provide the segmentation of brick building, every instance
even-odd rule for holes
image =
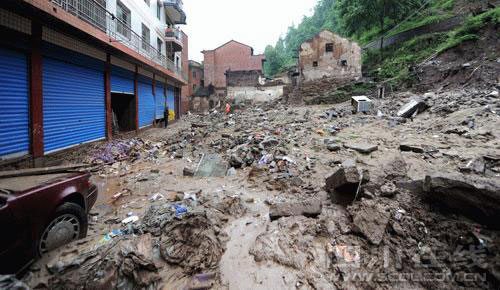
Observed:
[[[334,33],[328,30],[324,30],[314,37],[301,45],[299,53],[299,70],[302,81],[310,81],[323,78],[323,77],[336,78],[344,80],[354,79],[358,79],[362,76],[361,65],[361,49],[357,43],[341,37]]]
[[[213,85],[218,95],[225,95],[226,91],[226,71],[249,71],[253,70],[262,71],[265,55],[254,55],[254,51],[252,47],[236,41],[232,40],[213,50],[201,51],[204,55],[204,69],[205,85]]]
[[[161,120],[166,106],[170,107],[170,118],[179,118],[181,87],[186,85],[187,53],[187,38],[176,26],[187,22],[182,0],[139,1],[135,0],[18,0],[13,1],[0,1],[0,105],[0,163],[31,157],[36,158],[82,144],[112,138],[114,128],[124,131],[146,129]]]

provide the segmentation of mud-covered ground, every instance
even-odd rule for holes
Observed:
[[[416,289],[498,288],[500,279],[500,238],[498,212],[499,196],[500,164],[500,99],[496,90],[451,91],[434,94],[418,95],[430,108],[412,118],[397,118],[396,113],[415,94],[405,93],[375,101],[375,108],[370,113],[353,114],[349,103],[325,106],[292,107],[279,102],[244,108],[229,115],[213,112],[202,116],[188,115],[167,129],[153,128],[136,137],[132,135],[110,143],[95,144],[53,157],[69,163],[88,162],[105,163],[91,178],[100,188],[100,198],[91,213],[88,237],[53,252],[35,264],[23,279],[31,287],[41,289],[209,289],[368,289]],[[339,169],[354,168],[363,175],[359,185],[338,190],[326,187],[326,179]],[[222,160],[217,166],[228,169],[229,176],[217,177],[184,176],[199,169],[201,160],[209,154],[218,154]],[[440,190],[425,190],[425,179],[436,174],[459,177]],[[485,188],[493,188],[487,198],[475,193]],[[288,204],[271,221],[269,212]],[[358,147],[371,147],[370,153],[360,153]],[[124,225],[123,219],[136,216],[137,220]],[[468,186],[475,182],[477,188]]]

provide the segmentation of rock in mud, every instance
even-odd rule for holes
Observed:
[[[224,248],[216,233],[214,224],[209,220],[204,212],[195,212],[186,214],[182,219],[172,220],[164,229],[159,244],[161,256],[169,263],[183,267],[186,274],[191,275],[203,271],[215,269],[218,265],[224,251]]]
[[[344,146],[345,148],[352,149],[359,152],[364,154],[368,154],[378,150],[378,146],[377,145],[362,143],[345,143]]]
[[[183,175],[186,176],[190,176],[190,177],[194,176],[195,172],[195,170],[194,169],[189,167],[185,167],[183,170]]]
[[[363,201],[349,208],[349,211],[353,217],[354,229],[358,231],[362,234],[374,245],[379,245],[383,239],[390,217],[390,213],[382,206],[373,200],[363,200]]]
[[[332,152],[335,152],[340,150],[341,149],[340,145],[336,144],[328,144],[327,147],[328,150]]]
[[[436,173],[431,175],[426,175],[423,188],[426,193],[428,198],[432,201],[438,202],[447,208],[452,210],[459,214],[467,216],[479,222],[487,225],[495,229],[500,229],[500,184],[499,180],[474,177],[458,174]]]
[[[384,197],[392,197],[396,195],[398,191],[396,185],[392,182],[388,182],[381,186],[380,190],[381,194],[380,195]]]
[[[422,153],[426,152],[425,151],[422,146],[409,143],[401,143],[400,146],[400,150],[406,152]]]
[[[269,214],[271,221],[273,221],[282,217],[298,216],[302,215],[308,217],[316,217],[321,214],[322,208],[322,202],[318,199],[312,199],[299,202],[288,202],[278,203],[271,205]]]
[[[346,192],[355,193],[359,185],[361,177],[364,183],[370,179],[364,174],[368,175],[368,172],[364,173],[362,178],[359,170],[355,167],[349,167],[347,168],[337,168],[336,171],[326,178],[326,187],[327,191],[331,193],[336,191],[339,192]]]

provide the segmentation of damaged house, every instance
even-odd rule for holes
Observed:
[[[301,45],[299,51],[299,68],[301,81],[312,81],[326,77],[331,78],[335,78],[341,80],[355,80],[361,78],[362,74],[361,53],[361,49],[358,44],[350,40],[343,38],[336,34],[328,30],[324,30]]]
[[[227,91],[227,99],[236,103],[248,102],[249,103],[270,101],[278,98],[282,96],[285,85],[282,80],[278,80],[267,82],[261,70],[252,70],[248,71],[229,71],[226,73]]]

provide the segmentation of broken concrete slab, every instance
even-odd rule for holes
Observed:
[[[228,163],[223,160],[220,155],[214,154],[206,154],[202,159],[199,164],[194,176],[203,177],[225,177],[228,170]]]
[[[416,99],[412,99],[411,101],[406,104],[398,111],[397,116],[400,117],[409,118],[426,110],[428,106],[426,104],[424,101]]]
[[[423,185],[424,192],[431,201],[438,202],[445,207],[459,214],[467,216],[479,222],[487,225],[495,229],[500,229],[500,182],[497,180],[478,177],[473,177],[461,174],[451,173],[436,173],[426,176]]]
[[[273,204],[270,207],[270,211],[269,215],[272,222],[273,221],[282,217],[298,216],[302,215],[308,217],[316,217],[321,214],[322,208],[322,204],[321,200],[317,199],[308,200],[297,202],[285,202]]]
[[[348,209],[353,218],[354,230],[358,231],[366,237],[371,243],[375,245],[379,245],[383,239],[390,217],[390,213],[385,208],[378,204],[373,200],[363,200],[362,202]]]
[[[357,143],[351,142],[353,143],[345,143],[344,146],[345,148],[352,149],[359,152],[364,154],[368,154],[378,150],[378,146],[376,145],[364,143]]]

